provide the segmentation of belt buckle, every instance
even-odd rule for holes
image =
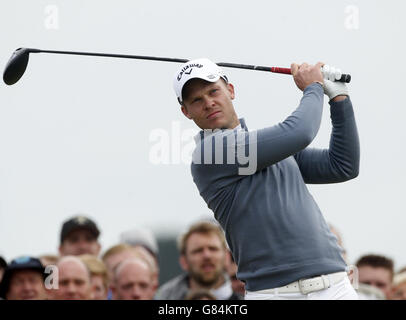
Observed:
[[[311,292],[312,291],[307,289],[307,291],[305,287],[302,283],[304,283],[302,282],[309,279],[300,279],[299,281],[298,279],[298,283],[299,289],[301,294],[305,295]]]

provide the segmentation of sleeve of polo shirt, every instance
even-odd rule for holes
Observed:
[[[360,153],[360,146],[358,133],[352,104],[349,97],[344,100],[330,103],[332,130],[328,149],[324,149],[308,148],[295,155],[295,157],[305,182],[314,184],[343,182],[357,177],[359,173]]]

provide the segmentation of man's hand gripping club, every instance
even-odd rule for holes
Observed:
[[[295,63],[291,63],[291,72],[293,76],[295,82],[298,88],[302,91],[308,86],[315,82],[319,83],[323,86],[324,92],[329,98],[330,100],[337,101],[345,99],[346,96],[348,96],[348,90],[345,83],[336,81],[341,78],[342,73],[340,69],[328,66],[321,62],[319,62],[315,65],[310,65],[306,63],[299,65]]]

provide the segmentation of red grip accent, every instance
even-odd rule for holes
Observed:
[[[290,74],[291,74],[291,69],[289,68],[273,67],[271,67],[271,72],[277,73]]]

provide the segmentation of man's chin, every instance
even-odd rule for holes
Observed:
[[[69,297],[64,297],[63,300],[84,300],[79,296],[67,296]]]
[[[224,123],[223,119],[219,118],[215,118],[215,119],[207,121],[204,126],[207,129],[215,130],[216,129],[223,129],[225,127],[225,123]]]
[[[20,299],[22,300],[40,300],[38,296],[25,296]]]
[[[202,285],[208,287],[210,287],[218,282],[219,278],[219,275],[216,273],[211,273],[209,274],[203,274],[199,276],[198,282]]]

